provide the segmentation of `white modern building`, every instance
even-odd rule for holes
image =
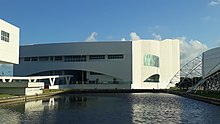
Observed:
[[[18,64],[19,62],[19,28],[1,19],[0,20],[0,30],[1,34],[0,43],[0,64]],[[29,82],[22,82],[12,81],[15,77],[1,75],[0,78],[0,93],[12,94],[17,95],[30,95],[41,94],[42,92],[41,88],[44,87],[44,83],[42,82],[33,82],[35,83]]]
[[[20,60],[19,65],[14,66],[14,75],[19,76],[32,76],[55,75],[71,75],[74,77],[70,80],[70,84],[73,84],[79,88],[92,89],[90,88],[110,89],[114,88],[121,89],[161,89],[166,88],[170,80],[180,68],[179,40],[174,40],[168,39],[163,41],[151,40],[123,41],[101,42],[81,42],[61,43],[41,44],[20,46]],[[64,82],[60,81],[56,84],[61,84]]]
[[[19,28],[1,19],[0,20],[0,29],[1,33],[0,46],[0,63],[3,64],[18,64],[19,60]]]

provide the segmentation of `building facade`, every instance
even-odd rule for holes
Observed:
[[[179,40],[165,40],[161,41],[151,40],[137,40],[139,41],[97,42],[82,42],[62,43],[44,44],[32,45],[20,46],[20,64],[15,66],[14,67],[14,75],[19,76],[59,75],[73,75],[73,77],[69,83],[76,84],[125,84],[129,85],[129,88],[136,89],[150,89],[154,88],[156,89],[165,88],[171,79],[179,69]],[[62,81],[57,83],[62,84]]]
[[[215,48],[208,50],[204,52],[203,51],[202,58],[202,70],[203,78],[205,78],[209,76],[217,71],[219,71],[220,69],[220,47],[216,47],[218,48]]]
[[[1,34],[0,43],[0,64],[19,64],[19,28],[1,19],[0,20],[0,30]],[[21,95],[32,95],[41,94],[42,92],[42,87],[44,87],[44,83],[42,82],[21,82],[13,81],[11,80],[15,77],[10,76],[7,76],[3,74],[0,77],[0,93],[6,94]],[[6,80],[4,79],[7,78]]]
[[[0,20],[0,30],[1,34],[0,43],[0,63],[3,64],[18,64],[19,60],[19,28],[1,19]]]

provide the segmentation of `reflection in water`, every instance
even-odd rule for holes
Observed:
[[[142,123],[144,124],[149,122],[154,123],[171,123],[169,122],[181,123],[181,110],[180,106],[181,106],[177,99],[178,99],[178,96],[158,94],[149,94],[150,97],[145,97],[145,95],[143,94],[135,94],[133,98],[132,99],[133,119],[133,122],[136,123]]]
[[[203,124],[212,123],[212,124],[220,122],[220,107],[202,102],[182,97],[169,94],[148,94],[148,97],[146,97],[146,94],[133,94],[131,99],[132,103],[133,117],[133,123],[143,124],[150,123],[198,123]]]
[[[0,116],[1,116],[0,120],[1,124],[19,124],[21,122],[20,119],[20,114],[16,112],[12,111],[8,109],[0,109]]]
[[[125,124],[132,123],[136,124],[155,123],[212,123],[212,124],[220,122],[220,107],[213,105],[177,96],[168,94],[144,93],[139,94],[94,94],[58,96],[35,101],[28,102],[21,104],[2,106],[0,108],[0,123],[27,124],[32,123],[36,124],[41,123],[53,123],[57,124],[62,123],[69,123],[67,124],[76,123],[81,124],[94,123],[109,124],[116,123]]]

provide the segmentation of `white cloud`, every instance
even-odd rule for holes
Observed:
[[[130,35],[132,41],[135,40],[140,40],[141,39],[135,32],[131,32]]]
[[[186,38],[184,37],[180,38],[179,37],[180,43],[180,55],[181,65],[184,65],[185,64],[194,58],[200,55],[205,51],[208,49],[207,45],[202,43],[203,42],[197,41],[199,40],[194,40],[186,41]]]
[[[155,40],[162,40],[162,39],[161,35],[154,33],[152,35]]]
[[[220,0],[212,0],[209,4],[209,6],[215,6],[220,4]]]
[[[126,41],[126,39],[124,38],[122,38],[121,41]]]
[[[86,38],[88,39],[84,40],[87,42],[96,41],[96,38],[98,34],[97,32],[92,32],[90,36]]]
[[[207,50],[208,50],[208,48],[206,44],[204,44],[201,42],[197,40],[187,40],[186,37],[180,37],[182,38],[177,38],[180,42],[180,62],[181,66],[185,64],[194,58],[200,55]],[[98,34],[95,32],[93,32],[86,40],[87,42],[92,41],[96,41],[96,38]],[[131,40],[141,40],[140,36],[135,33],[136,32],[131,32],[130,34]],[[162,38],[160,34],[153,33],[152,36],[153,36],[155,40],[162,40]],[[122,41],[126,41],[126,38],[123,37],[121,40]],[[220,41],[219,44],[220,46]]]

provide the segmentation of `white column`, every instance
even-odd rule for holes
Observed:
[[[57,78],[49,78],[50,84],[52,86],[54,86],[55,80]]]

